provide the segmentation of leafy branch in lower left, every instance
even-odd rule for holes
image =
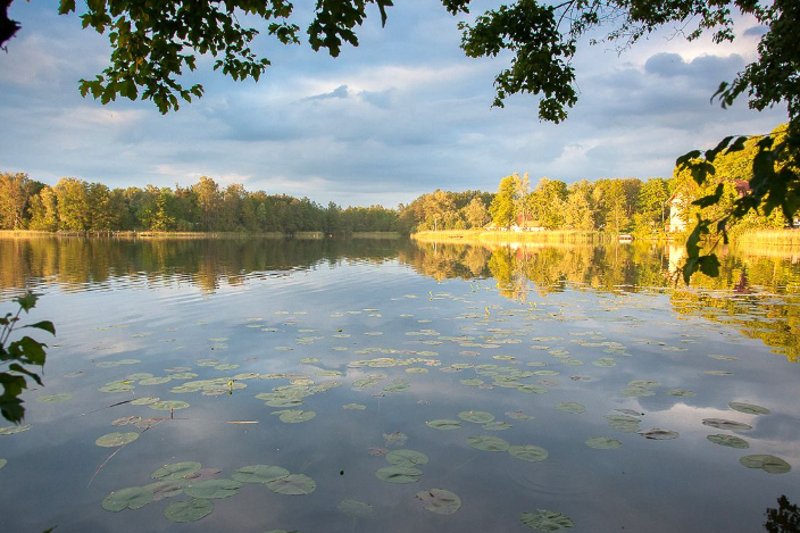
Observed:
[[[26,367],[32,365],[43,367],[46,357],[45,349],[47,345],[38,341],[27,335],[10,342],[11,334],[17,327],[41,329],[55,335],[55,328],[51,321],[43,321],[19,326],[21,312],[27,313],[34,308],[38,297],[29,292],[12,300],[20,306],[16,313],[6,313],[4,317],[0,317],[0,366],[3,370],[0,374],[0,383],[4,389],[0,397],[0,411],[3,417],[12,422],[19,423],[23,420],[25,411],[20,395],[28,385],[27,378],[32,378],[39,386],[43,385],[40,376]]]

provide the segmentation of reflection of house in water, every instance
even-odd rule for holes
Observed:
[[[668,274],[673,275],[681,270],[686,256],[686,251],[685,247],[682,243],[676,244],[670,243],[667,248],[668,268]]]

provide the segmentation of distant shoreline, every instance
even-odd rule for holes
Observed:
[[[294,232],[292,235],[280,232],[167,232],[145,231],[123,231],[53,232],[29,230],[0,230],[0,237],[18,237],[22,238],[39,237],[86,237],[132,239],[224,239],[232,238],[245,239],[249,238],[319,240],[327,238],[362,239],[401,239],[401,234],[397,232],[355,232],[339,235],[327,235],[323,232],[315,231]]]

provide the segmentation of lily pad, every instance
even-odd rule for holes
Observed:
[[[209,480],[200,481],[187,486],[184,490],[188,495],[194,498],[205,499],[223,499],[235,495],[243,485],[239,482],[231,479],[207,479]]]
[[[509,429],[514,426],[506,421],[499,421],[495,420],[495,421],[483,425],[483,430],[494,431],[501,431]]]
[[[168,401],[159,401],[148,405],[150,408],[156,410],[163,410],[167,411],[172,410],[178,410],[187,408],[191,405],[188,402],[176,400],[172,400]]]
[[[622,445],[621,441],[613,438],[605,437],[593,437],[586,440],[585,443],[588,447],[595,449],[615,449],[621,447]]]
[[[608,421],[610,427],[616,430],[627,433],[633,433],[638,432],[641,421],[639,418],[632,416],[622,414],[624,415],[608,415],[605,417]]]
[[[743,431],[752,429],[752,426],[744,423],[730,420],[717,418],[706,418],[701,422],[705,425],[719,429],[735,431]]]
[[[181,494],[185,485],[183,481],[156,481],[145,486],[144,488],[151,490],[153,493],[153,501],[158,501]]]
[[[316,413],[313,411],[307,411],[303,410],[289,409],[290,410],[285,410],[273,412],[272,414],[278,414],[281,421],[285,423],[299,423],[306,422],[316,417]]]
[[[274,492],[287,495],[306,495],[312,493],[316,488],[316,484],[313,479],[303,474],[291,474],[285,477],[279,478],[266,482],[267,487]]]
[[[474,423],[479,424],[485,424],[491,422],[496,418],[490,413],[482,411],[474,411],[470,410],[468,411],[463,411],[458,414],[459,418],[465,421]]]
[[[67,401],[72,398],[72,394],[68,393],[60,393],[58,394],[54,394],[39,396],[37,399],[38,402],[43,403],[59,403]]]
[[[576,402],[562,402],[556,405],[559,410],[568,412],[576,414],[580,414],[584,413],[586,409],[584,405]]]
[[[791,470],[791,466],[784,460],[778,457],[771,455],[766,455],[759,454],[755,455],[750,455],[742,457],[739,460],[742,465],[751,468],[759,468],[770,474],[780,474],[787,473]]]
[[[102,447],[120,447],[136,440],[139,438],[139,433],[135,432],[112,432],[104,435],[95,440],[95,445]]]
[[[11,435],[23,432],[30,430],[32,426],[29,424],[20,424],[22,425],[7,426],[0,428],[0,435]]]
[[[438,430],[453,430],[461,428],[461,422],[457,420],[449,419],[436,419],[425,422],[427,426]]]
[[[136,399],[131,402],[131,405],[142,406],[146,405],[150,405],[161,400],[157,397],[146,396],[142,397]]]
[[[424,508],[432,512],[439,514],[449,515],[454,513],[460,509],[462,504],[461,499],[454,493],[444,489],[433,488],[416,493],[416,498],[421,501]]]
[[[679,388],[669,390],[668,393],[669,395],[677,397],[693,397],[697,394],[693,391]]]
[[[374,511],[373,506],[364,502],[357,500],[348,498],[341,501],[337,506],[340,511],[349,516],[356,517],[365,517],[371,515]]]
[[[675,439],[679,437],[679,433],[674,431],[657,428],[652,428],[648,430],[639,431],[638,433],[647,439],[654,440],[671,440]]]
[[[405,449],[400,449],[389,451],[385,457],[390,464],[395,466],[414,467],[418,465],[427,464],[429,461],[428,457],[424,454],[415,450]]]
[[[111,492],[106,496],[102,502],[102,507],[108,511],[117,512],[121,511],[127,508],[132,509],[138,509],[153,501],[153,491],[148,487],[130,487]]]
[[[255,465],[246,466],[239,469],[231,476],[234,480],[245,483],[266,483],[281,478],[289,476],[290,472],[284,468],[277,466],[259,464]]]
[[[376,471],[376,477],[381,480],[391,483],[403,484],[417,482],[419,478],[423,475],[423,472],[417,468],[401,466],[391,466],[381,468]]]
[[[187,461],[164,465],[164,466],[154,471],[151,475],[152,478],[166,481],[183,479],[201,469],[202,466],[199,462]]]
[[[510,446],[508,442],[498,437],[486,435],[478,435],[467,438],[469,446],[479,450],[495,452],[508,451]]]
[[[173,522],[180,523],[193,522],[201,519],[210,514],[214,508],[212,501],[205,499],[192,499],[187,501],[175,502],[166,507],[164,514],[167,519]]]
[[[0,458],[0,469],[1,469],[6,466],[7,462],[8,462],[7,459],[3,458]]]
[[[543,532],[551,532],[574,527],[573,521],[567,516],[557,512],[541,509],[537,509],[536,513],[528,512],[522,513],[520,517],[521,522],[526,526],[532,529]]]
[[[509,446],[508,451],[513,457],[530,462],[537,462],[545,460],[549,455],[547,450],[538,446],[532,445],[521,445],[519,446]]]
[[[348,410],[365,410],[366,406],[362,404],[356,403],[349,403],[342,405],[343,409]]]
[[[745,449],[749,448],[749,443],[745,440],[736,436],[725,434],[714,434],[706,436],[708,440],[716,444],[739,449]]]
[[[731,409],[747,414],[756,415],[763,415],[770,414],[770,410],[764,407],[753,404],[741,402],[731,402],[728,404]]]

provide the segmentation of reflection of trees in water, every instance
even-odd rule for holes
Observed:
[[[778,499],[778,508],[768,508],[766,512],[767,520],[764,524],[764,528],[770,533],[800,533],[800,508],[796,505],[791,503],[785,495],[781,495]]]
[[[0,292],[14,292],[41,283],[56,283],[65,290],[82,289],[88,284],[101,285],[117,280],[155,284],[186,282],[195,284],[207,292],[217,289],[223,281],[229,285],[241,284],[249,277],[285,273],[292,270],[310,268],[322,262],[333,263],[344,260],[362,260],[380,262],[397,257],[399,244],[379,240],[294,240],[251,238],[210,239],[113,239],[48,236],[25,238],[0,238]]]
[[[700,316],[712,321],[729,324],[748,337],[759,339],[792,362],[800,361],[800,265],[790,257],[747,255],[743,252],[721,254],[720,277],[712,278],[695,275],[691,289],[672,281],[672,270],[676,254],[681,255],[683,248],[651,246],[647,244],[598,246],[564,245],[560,246],[536,245],[475,246],[425,243],[417,246],[410,255],[401,254],[401,260],[408,262],[419,272],[439,280],[454,277],[470,279],[479,272],[494,277],[499,291],[503,296],[523,302],[528,299],[530,290],[534,290],[541,296],[564,289],[567,284],[576,289],[588,288],[607,292],[655,290],[668,292],[675,310],[682,314]]]

